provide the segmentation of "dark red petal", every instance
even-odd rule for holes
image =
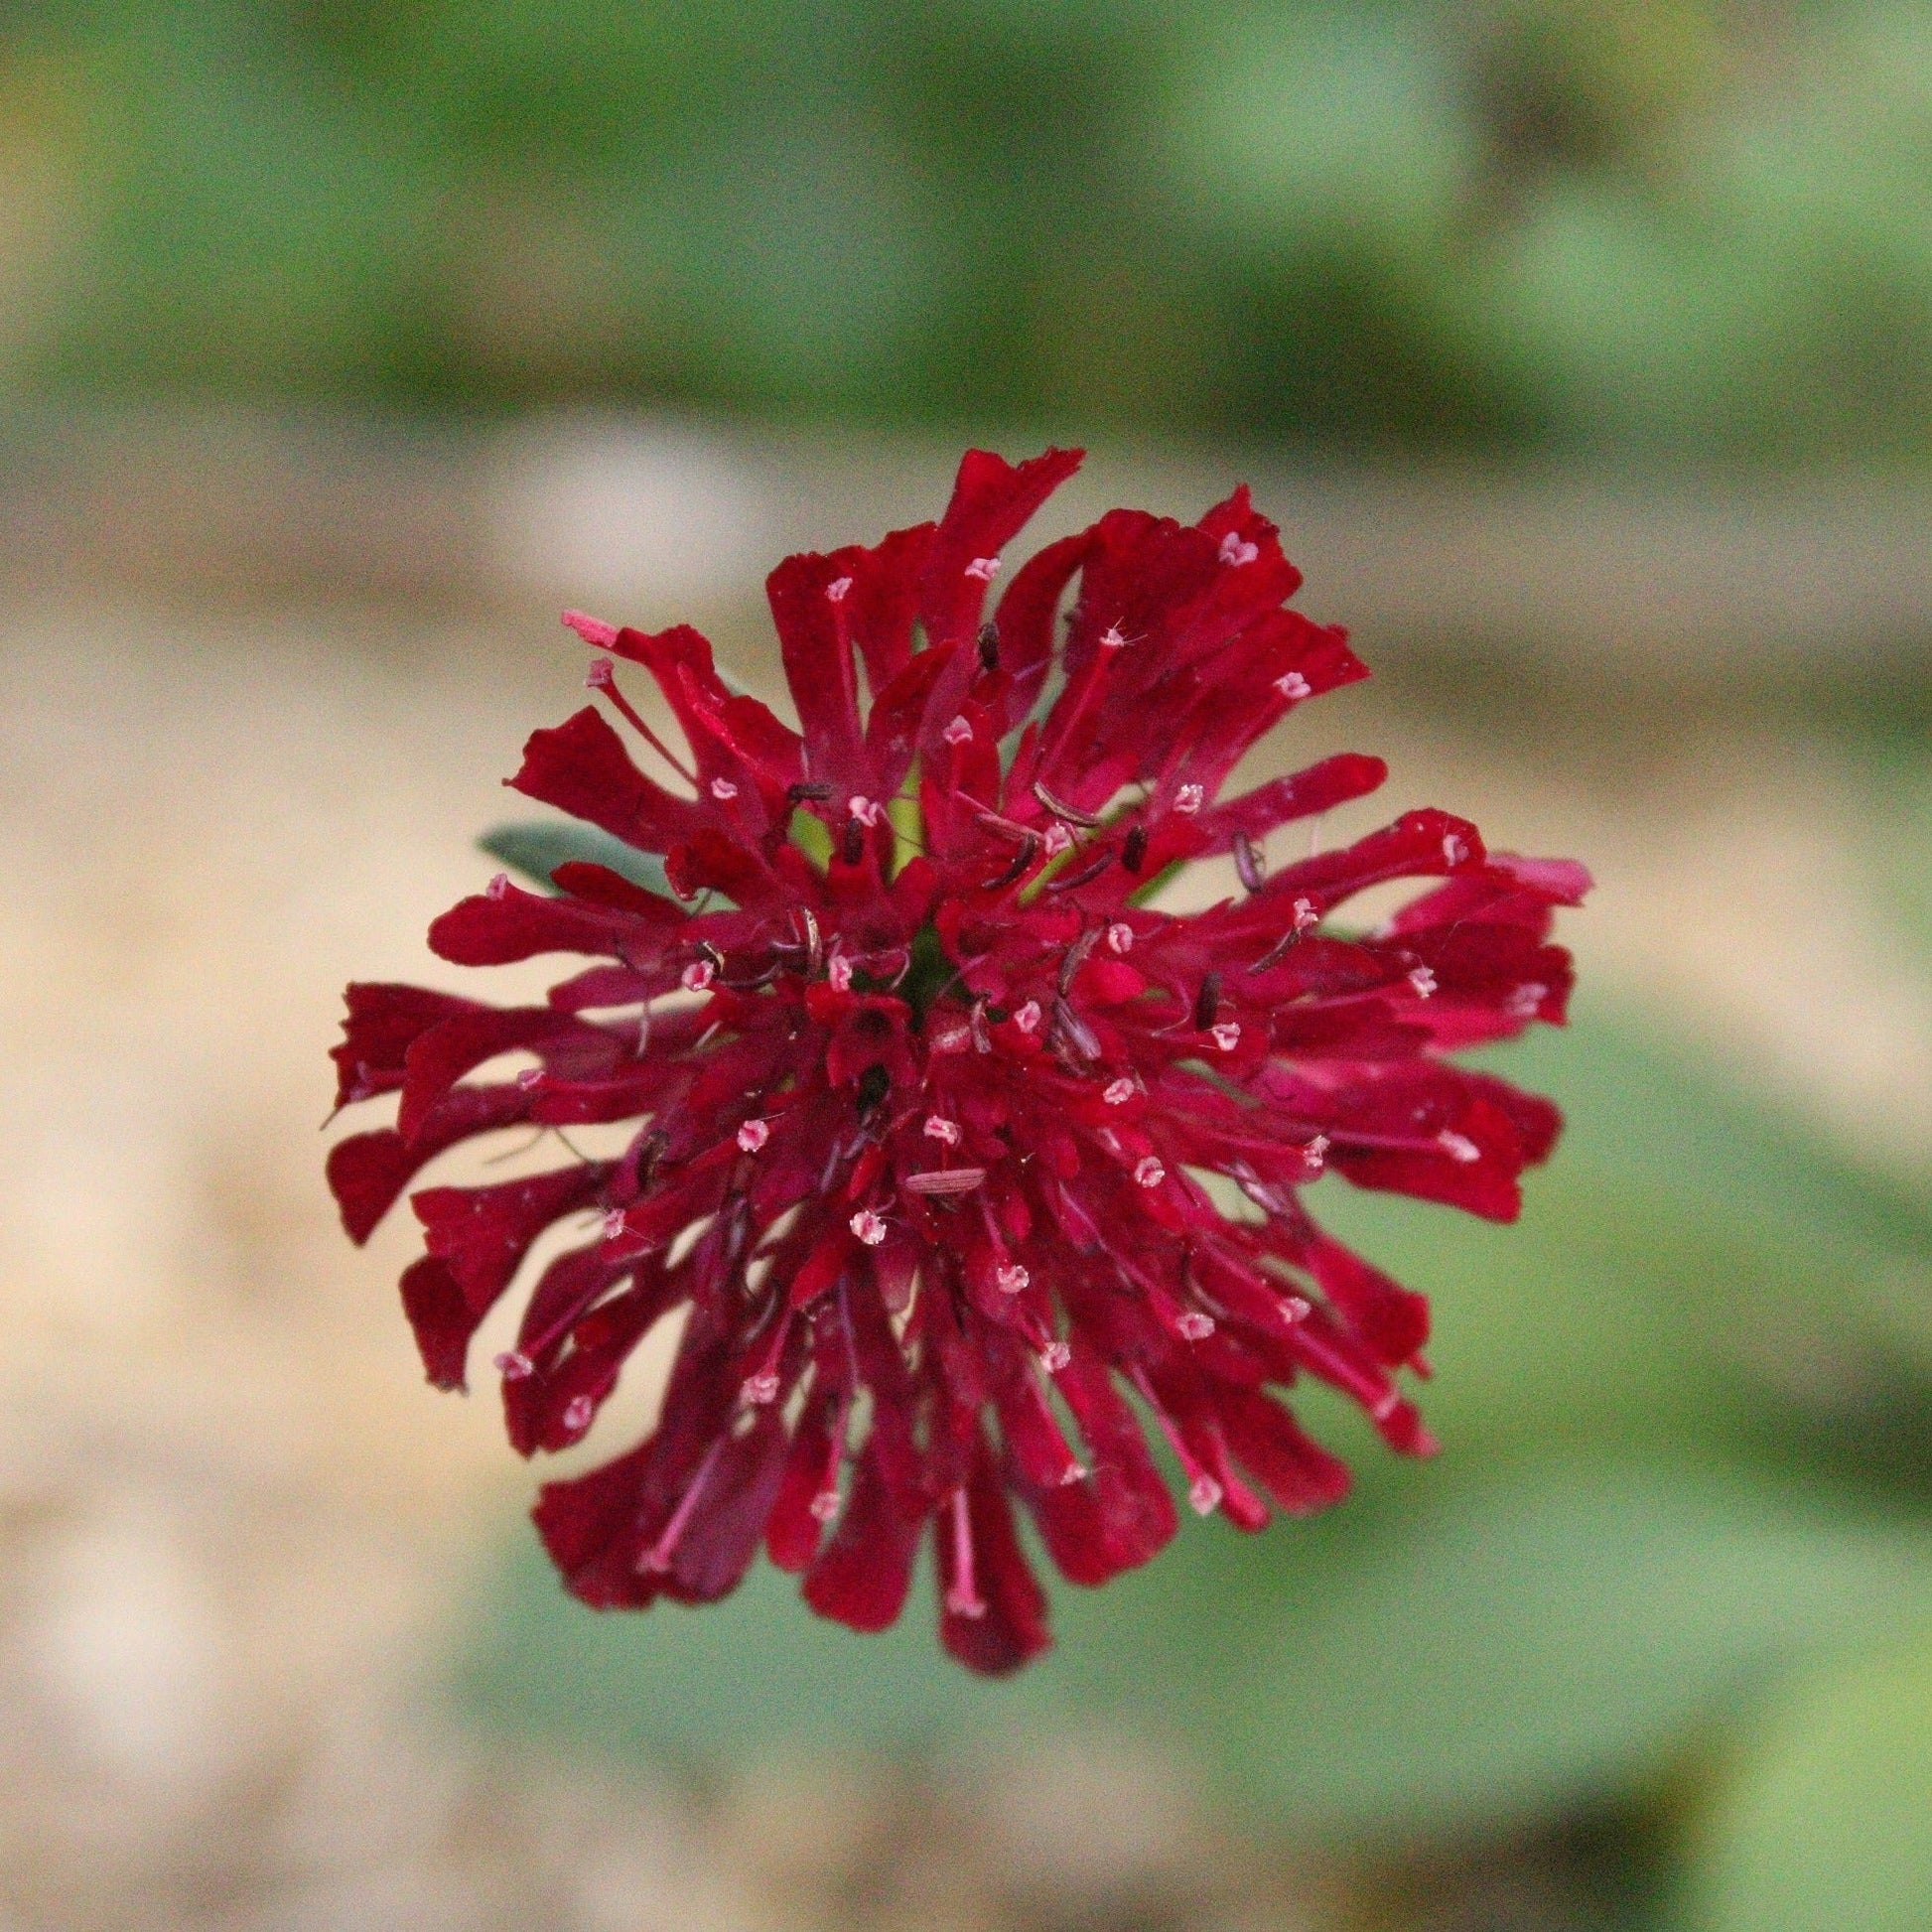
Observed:
[[[510,1283],[531,1243],[554,1222],[595,1202],[608,1170],[603,1164],[583,1164],[483,1188],[430,1188],[413,1195],[411,1204],[425,1228],[428,1251],[445,1263],[462,1290],[468,1307],[478,1323]]]
[[[1429,1340],[1430,1312],[1427,1298],[1407,1290],[1341,1245],[1318,1233],[1307,1242],[1302,1260],[1348,1325],[1380,1360],[1392,1366],[1408,1361]]]
[[[851,576],[836,558],[806,552],[786,559],[766,579],[767,598],[779,636],[786,678],[803,731],[808,778],[836,786],[836,795],[823,815],[832,823],[842,823],[852,794],[871,795],[876,789],[864,750],[852,643],[843,602],[828,595],[833,585]]]
[[[621,1053],[620,1043],[612,1035],[568,1014],[545,1008],[498,1009],[471,1007],[422,1034],[408,1048],[397,1127],[409,1139],[422,1131],[432,1111],[462,1076],[500,1054],[519,1049],[535,1050],[576,1076],[608,1070]]]
[[[995,729],[999,737],[1033,712],[1050,669],[1059,602],[1073,574],[1080,568],[1088,550],[1088,534],[1083,531],[1044,547],[1019,571],[998,606],[997,619],[1001,668],[1010,681]]]
[[[1084,452],[1051,448],[1015,467],[993,453],[970,450],[962,460],[950,500],[933,536],[921,586],[921,609],[930,645],[942,645],[972,639],[986,592],[986,580],[966,574],[977,560],[997,558],[1053,490],[1079,468]]]
[[[1339,1503],[1350,1487],[1347,1466],[1309,1438],[1281,1404],[1257,1391],[1223,1385],[1216,1393],[1215,1404],[1231,1451],[1285,1512],[1300,1516]]]
[[[418,1038],[442,1022],[458,1015],[486,1011],[477,1002],[420,988],[397,984],[353,983],[345,990],[345,1041],[330,1050],[339,1074],[337,1103],[339,1107],[397,1089],[403,1082],[406,1053]]]
[[[1237,831],[1257,841],[1284,823],[1323,812],[1377,790],[1387,778],[1387,764],[1379,758],[1343,753],[1293,775],[1273,780],[1199,814],[1195,825],[1211,846],[1226,843]]]
[[[426,1255],[405,1271],[400,1284],[403,1307],[415,1336],[428,1380],[440,1390],[465,1389],[468,1346],[478,1323],[458,1283],[440,1259]]]
[[[961,1614],[950,1605],[951,1593],[958,1583],[951,1510],[941,1510],[934,1519],[941,1589],[940,1638],[946,1651],[981,1675],[1008,1675],[1050,1646],[1046,1599],[1022,1550],[1005,1494],[989,1458],[982,1454],[966,1493],[975,1595],[982,1609],[978,1615]]]
[[[511,963],[550,952],[605,954],[640,965],[660,950],[685,915],[668,900],[653,900],[662,909],[647,920],[628,910],[621,911],[573,897],[529,893],[501,880],[487,892],[464,899],[433,922],[428,933],[431,950],[453,963],[476,966]]]
[[[878,1444],[870,1442],[857,1463],[850,1493],[833,1537],[811,1565],[802,1589],[805,1599],[818,1613],[863,1632],[876,1632],[892,1626],[901,1611],[910,1584],[922,1520],[899,1513],[881,1468]]]
[[[696,834],[708,815],[697,803],[676,796],[637,769],[615,731],[593,707],[585,707],[560,727],[534,732],[525,744],[522,766],[507,783],[525,794],[599,826],[640,850],[663,854]]]
[[[1173,1538],[1179,1524],[1173,1500],[1148,1450],[1137,1419],[1113,1386],[1108,1370],[1079,1344],[1074,1346],[1071,1363],[1057,1376],[1057,1385],[1089,1446],[1092,1473],[1087,1482],[1059,1489],[1039,1499],[1035,1513],[1050,1556],[1071,1582],[1094,1585],[1149,1560]]]
[[[662,1578],[636,1567],[644,1544],[643,1514],[649,1501],[650,1479],[661,1457],[661,1437],[653,1436],[625,1454],[579,1477],[544,1484],[531,1513],[544,1545],[570,1592],[594,1608],[640,1607],[652,1601],[661,1589]],[[656,1517],[668,1515],[668,1507],[658,1507]]]
[[[766,1551],[774,1566],[794,1574],[806,1570],[817,1553],[824,1525],[812,1507],[823,1488],[831,1447],[832,1404],[821,1400],[809,1403],[800,1418],[784,1466],[782,1478],[765,1526]]]
[[[390,1129],[352,1137],[332,1147],[327,1164],[327,1176],[348,1235],[358,1245],[362,1245],[417,1172],[439,1154],[467,1138],[515,1123],[528,1115],[529,1095],[513,1085],[455,1089],[432,1109],[412,1142]]]
[[[716,1601],[736,1587],[756,1555],[784,1470],[786,1435],[780,1418],[772,1409],[760,1409],[751,1429],[728,1437],[715,1462],[711,1464],[696,1506],[674,1549],[666,1592],[682,1602]]]

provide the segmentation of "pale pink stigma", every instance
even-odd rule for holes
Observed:
[[[1190,1341],[1205,1339],[1215,1331],[1216,1324],[1213,1318],[1200,1311],[1188,1311],[1179,1314],[1175,1322],[1176,1331],[1184,1338]]]
[[[1319,914],[1311,901],[1306,897],[1297,897],[1293,904],[1294,928],[1299,932],[1307,931],[1319,922]]]
[[[852,961],[843,954],[834,953],[827,963],[828,979],[834,990],[842,993],[850,991],[854,969]]]
[[[836,605],[843,602],[853,588],[853,580],[849,577],[840,577],[827,584],[825,594],[828,601]]]
[[[1311,686],[1300,671],[1290,671],[1274,681],[1274,686],[1284,698],[1292,702],[1299,702],[1311,696]]]
[[[1214,1512],[1222,1500],[1223,1490],[1219,1482],[1209,1474],[1202,1473],[1193,1477],[1188,1490],[1188,1500],[1195,1513],[1203,1517]]]
[[[684,969],[680,977],[680,984],[686,991],[699,992],[707,990],[716,978],[715,968],[709,960],[701,960],[692,963]]]
[[[1113,1081],[1104,1089],[1102,1097],[1106,1104],[1118,1106],[1126,1104],[1133,1099],[1139,1089],[1134,1079],[1123,1076]]]
[[[1238,1045],[1241,1035],[1241,1028],[1239,1023],[1230,1021],[1218,1024],[1210,1029],[1211,1035],[1220,1050],[1231,1051]]]
[[[1437,1136],[1437,1143],[1451,1159],[1461,1164],[1472,1164],[1480,1159],[1480,1148],[1466,1136],[1449,1130],[1445,1130]]]
[[[543,1067],[532,1067],[519,1070],[515,1077],[515,1086],[524,1091],[531,1091],[543,1085],[546,1076]]]
[[[1107,927],[1106,939],[1109,949],[1117,955],[1124,955],[1131,951],[1134,941],[1134,932],[1132,926],[1123,921],[1115,921]]]
[[[507,897],[511,889],[511,883],[507,874],[503,872],[499,872],[491,878],[485,889],[485,897],[493,900],[500,900]]]
[[[1040,1352],[1038,1359],[1043,1370],[1049,1374],[1057,1374],[1070,1365],[1071,1353],[1069,1345],[1063,1341],[1054,1340],[1048,1342]]]
[[[1443,843],[1443,854],[1446,863],[1452,867],[1461,864],[1468,856],[1466,844],[1459,836],[1452,833],[1445,836]]]
[[[1282,1299],[1280,1306],[1284,1322],[1291,1325],[1306,1318],[1312,1311],[1312,1305],[1305,1298],[1298,1296],[1289,1296]]]
[[[748,1406],[765,1406],[773,1402],[778,1394],[780,1378],[776,1371],[763,1370],[745,1379],[741,1386],[741,1401]]]
[[[983,583],[990,583],[999,570],[1001,560],[997,557],[983,557],[974,559],[965,567],[964,575]]]
[[[1055,821],[1047,827],[1041,838],[1042,852],[1050,858],[1069,849],[1073,843],[1071,834],[1062,823]]]
[[[932,1114],[924,1122],[923,1133],[926,1137],[936,1140],[949,1147],[958,1146],[962,1139],[962,1130],[955,1121]]]
[[[1125,648],[1129,641],[1122,633],[1117,625],[1110,625],[1098,640],[1101,647],[1110,650],[1119,650]]]
[[[950,745],[959,746],[971,742],[974,735],[971,725],[962,715],[954,718],[945,728],[942,734],[944,741]]]
[[[853,1234],[865,1245],[877,1247],[886,1240],[888,1232],[887,1224],[878,1214],[869,1209],[861,1209],[850,1218],[849,1225]]]
[[[527,1378],[534,1373],[534,1365],[530,1358],[516,1349],[497,1354],[493,1359],[493,1364],[505,1381],[518,1381]]]
[[[1029,1000],[1013,1016],[1015,1025],[1024,1034],[1031,1035],[1036,1031],[1042,1018],[1042,1010],[1036,1001]]]
[[[948,1054],[963,1052],[970,1046],[972,1035],[969,1028],[961,1027],[936,1035],[932,1043],[934,1051]]]
[[[709,787],[712,796],[722,802],[727,802],[738,796],[739,788],[734,782],[721,776],[713,779]]]
[[[588,1395],[580,1394],[569,1401],[563,1410],[561,1420],[564,1428],[573,1435],[580,1434],[588,1428],[595,1414],[595,1404]]]
[[[1010,1295],[1016,1295],[1023,1292],[1029,1287],[1031,1280],[1030,1272],[1024,1265],[1012,1264],[999,1266],[996,1271],[996,1283],[1001,1292]]]
[[[625,1212],[620,1208],[612,1208],[604,1215],[602,1223],[602,1235],[605,1240],[617,1238],[625,1232]]]
[[[759,1153],[768,1142],[770,1130],[767,1122],[759,1117],[744,1122],[737,1131],[737,1144],[742,1152],[752,1155]]]
[[[1219,547],[1219,557],[1223,563],[1238,567],[1251,563],[1259,557],[1258,545],[1241,538],[1237,532],[1229,531],[1223,538]]]
[[[1536,1017],[1549,990],[1543,983],[1531,982],[1519,986],[1510,994],[1505,1004],[1505,1009],[1512,1018],[1526,1019]]]
[[[1438,983],[1432,971],[1426,967],[1418,967],[1410,972],[1407,977],[1410,984],[1419,998],[1427,999],[1433,996],[1438,989]]]
[[[850,815],[868,827],[877,827],[884,820],[885,810],[883,805],[863,795],[854,795],[849,802]]]
[[[1166,1171],[1159,1159],[1150,1155],[1139,1160],[1134,1171],[1134,1179],[1143,1187],[1152,1188],[1161,1184],[1166,1179]]]
[[[1193,815],[1199,811],[1204,801],[1204,788],[1198,783],[1188,783],[1180,786],[1175,795],[1173,809],[1182,815]]]
[[[815,1493],[808,1507],[810,1513],[820,1524],[829,1523],[838,1515],[841,1501],[839,1491],[835,1488],[828,1488]]]

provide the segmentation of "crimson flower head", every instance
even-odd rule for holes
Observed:
[[[1347,1471],[1299,1428],[1279,1393],[1307,1374],[1344,1391],[1404,1454],[1434,1448],[1397,1375],[1423,1371],[1428,1306],[1323,1232],[1308,1203],[1324,1173],[1508,1220],[1561,1126],[1555,1107],[1446,1056],[1563,1017],[1572,967],[1548,931],[1589,884],[1581,866],[1487,852],[1472,823],[1418,810],[1351,845],[1265,869],[1269,834],[1376,789],[1384,763],[1349,754],[1224,797],[1241,755],[1299,704],[1365,674],[1342,633],[1283,607],[1301,580],[1243,488],[1192,525],[1124,508],[1033,555],[985,615],[1005,547],[1080,458],[1057,449],[1018,466],[970,452],[943,516],[863,547],[787,558],[767,583],[797,728],[723,678],[702,635],[566,620],[597,652],[589,681],[640,741],[633,748],[595,705],[530,738],[512,785],[631,848],[621,869],[578,858],[535,894],[501,876],[430,927],[435,952],[466,967],[570,953],[588,960],[538,1005],[502,1007],[397,984],[349,987],[339,1101],[399,1095],[395,1125],[336,1145],[329,1174],[350,1236],[362,1241],[422,1168],[458,1144],[512,1128],[552,1130],[560,1164],[524,1177],[415,1192],[427,1252],[402,1277],[402,1298],[432,1383],[462,1388],[472,1336],[545,1241],[513,1347],[496,1358],[510,1442],[525,1454],[577,1445],[644,1336],[673,1323],[675,1357],[652,1432],[588,1473],[544,1486],[534,1519],[571,1591],[598,1607],[722,1598],[763,1548],[820,1613],[871,1632],[897,1618],[928,1530],[937,1562],[943,1646],[976,1671],[1008,1672],[1048,1644],[1046,1602],[1016,1529],[1016,1500],[1065,1578],[1093,1586],[1156,1555],[1178,1521],[1156,1449],[1171,1452],[1191,1507],[1247,1530],[1338,1500]],[[1239,891],[1192,914],[1161,909],[1157,891],[1188,861],[1232,858]],[[680,756],[624,698],[613,659],[645,669],[683,733]],[[1340,916],[1363,890],[1413,878],[1423,890],[1369,931]],[[592,1159],[571,1135],[596,1123],[607,1153]]]

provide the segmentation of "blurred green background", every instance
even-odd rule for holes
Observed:
[[[1673,0],[1472,0],[1471,5],[1212,0],[13,0],[0,124],[22,250],[0,351],[14,381],[38,389],[378,401],[415,410],[618,398],[824,422],[1107,425],[1325,449],[1549,450],[1772,462],[1821,454],[1922,459],[1932,435],[1932,21],[1922,6]]]
[[[100,423],[144,422],[163,450],[129,504],[82,507],[71,546],[130,555],[235,514],[218,447],[183,458],[162,424],[293,424],[286,519],[247,543],[300,545],[316,422],[357,425],[345,501],[374,447],[475,451],[533,423],[667,423],[798,449],[902,451],[1059,435],[1234,474],[1426,480],[1475,579],[1519,537],[1480,480],[1557,478],[1640,503],[1847,502],[1896,547],[1820,563],[1754,524],[1753,569],[1854,586],[1932,544],[1932,9],[1783,0],[1494,0],[1487,4],[1187,0],[17,0],[0,15],[0,417],[22,459],[0,504],[18,533]],[[1829,626],[1703,655],[1695,621],[1641,650],[1641,546],[1629,558],[1632,608],[1582,660],[1529,613],[1509,637],[1386,628],[1388,692],[1358,718],[1475,781],[1507,844],[1515,801],[1601,869],[1614,932],[1643,926],[1636,887],[1665,877],[1672,788],[1714,805],[1654,951],[1610,948],[1574,1027],[1495,1062],[1565,1104],[1572,1131],[1513,1231],[1322,1188],[1313,1205],[1438,1307],[1429,1418],[1450,1454],[1398,1467],[1338,1411],[1309,1407],[1362,1476],[1345,1509],[1248,1541],[1212,1523],[1102,1594],[1056,1591],[1057,1653],[1015,1687],[985,1688],[938,1660],[923,1611],[876,1642],[819,1626],[767,1571],[718,1611],[601,1620],[565,1601],[506,1505],[452,1576],[466,1592],[422,1676],[488,1747],[602,1766],[615,1785],[762,1793],[751,1840],[865,1763],[871,1839],[775,1906],[777,1924],[1383,1928],[1383,1932],[1920,1932],[1932,1913],[1932,1130],[1894,1090],[1923,1044],[1884,1032],[1932,998],[1932,602],[1903,600],[1855,650]],[[1008,1841],[971,1909],[900,1882],[913,1840],[1034,1804],[1053,1831],[1056,1765],[1095,1762],[1096,1737],[1175,1766],[1210,1884],[1178,1854],[1062,1883]],[[320,683],[379,666],[368,717],[417,705],[472,643],[373,647],[339,611],[290,659]],[[617,1916],[504,1907],[450,1924],[708,1924],[673,1862]],[[281,1919],[229,1892],[156,1925],[429,1924],[391,1899]],[[1816,833],[1828,903],[1753,869],[1755,823],[1788,852]],[[410,1379],[380,1270],[340,1261],[357,1311]],[[347,553],[423,498],[391,477],[339,524]],[[721,638],[765,683],[746,578],[722,593]],[[1790,1053],[1773,1069],[1731,997],[1784,1011]],[[166,578],[171,599],[220,603],[189,563]],[[406,543],[469,556],[430,516]],[[144,645],[168,678],[196,645]],[[247,595],[282,597],[272,558]]]

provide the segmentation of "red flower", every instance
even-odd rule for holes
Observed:
[[[1299,703],[1365,674],[1341,633],[1281,607],[1301,581],[1243,488],[1193,526],[1123,509],[1037,553],[980,622],[1002,550],[1079,457],[1053,450],[1021,466],[969,453],[944,516],[864,547],[786,559],[767,585],[801,732],[721,680],[704,637],[567,620],[594,646],[648,669],[685,734],[688,766],[651,735],[599,657],[590,679],[684,782],[648,776],[595,707],[531,738],[514,786],[663,860],[672,899],[591,862],[558,867],[551,897],[496,880],[430,928],[443,959],[483,966],[565,951],[594,960],[537,1006],[505,1010],[400,985],[351,986],[339,1100],[400,1094],[397,1126],[340,1143],[329,1172],[350,1235],[361,1241],[424,1165],[463,1140],[515,1125],[631,1124],[621,1153],[483,1187],[433,1186],[412,1196],[427,1242],[401,1290],[432,1382],[462,1387],[469,1341],[543,1234],[563,1223],[574,1240],[537,1274],[514,1350],[498,1358],[510,1441],[526,1454],[580,1441],[643,1335],[680,1310],[685,1320],[656,1430],[591,1474],[545,1486],[534,1517],[571,1590],[599,1606],[723,1597],[763,1546],[819,1612],[871,1631],[897,1617],[928,1526],[943,1587],[942,1642],[974,1669],[1006,1672],[1047,1645],[1045,1603],[1012,1520],[1017,1497],[1065,1577],[1092,1586],[1155,1555],[1177,1522],[1145,1432],[1151,1422],[1184,1472],[1191,1506],[1249,1529],[1336,1501],[1348,1477],[1271,1392],[1307,1372],[1347,1392],[1398,1451],[1433,1448],[1394,1371],[1423,1368],[1428,1306],[1321,1232],[1302,1191],[1322,1173],[1510,1219],[1522,1169],[1547,1157],[1561,1123],[1555,1107],[1443,1055],[1563,1018],[1571,963],[1546,935],[1589,883],[1579,865],[1486,853],[1474,825],[1434,810],[1263,876],[1261,844],[1276,827],[1373,791],[1386,767],[1350,755],[1223,798],[1241,754]],[[1151,889],[1190,859],[1233,854],[1243,892],[1191,916],[1153,909]],[[1405,877],[1439,882],[1369,933],[1334,921],[1362,889]],[[466,1077],[515,1051],[527,1070],[479,1085]]]

